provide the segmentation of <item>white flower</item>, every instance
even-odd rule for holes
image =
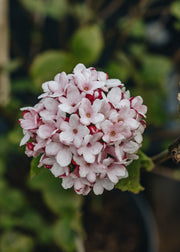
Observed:
[[[137,112],[138,113],[144,117],[145,117],[146,111],[147,113],[147,107],[141,103],[143,103],[143,100],[141,96],[136,96],[138,97],[133,97],[135,98],[131,99],[131,105]]]
[[[103,145],[99,142],[97,141],[101,138],[102,134],[103,133],[96,133],[98,134],[90,135],[85,136],[84,140],[81,147],[77,150],[77,151],[79,155],[83,155],[84,159],[87,163],[93,163],[95,161],[96,155],[98,155],[102,149],[103,147]]]
[[[114,187],[114,183],[109,180],[110,179],[104,178],[99,178],[95,181],[97,182],[93,185],[93,190],[96,195],[99,195],[103,193],[104,189],[108,190],[109,191],[113,189]]]
[[[98,112],[101,108],[101,101],[98,99],[96,99],[93,103],[93,105],[91,105],[91,103],[87,98],[83,98],[81,104],[79,108],[80,120],[81,123],[85,125],[89,125],[91,123],[95,124],[100,122],[103,121],[104,117],[104,115]]]
[[[75,147],[79,148],[80,147],[85,136],[89,134],[89,129],[85,126],[80,123],[79,118],[77,115],[78,114],[72,114],[69,119],[69,123],[65,121],[62,122],[60,126],[60,128],[62,131],[59,136],[61,142],[68,145],[73,143],[75,146]]]
[[[75,113],[78,108],[83,96],[80,92],[76,86],[70,85],[67,89],[67,93],[66,97],[59,97],[59,101],[60,101],[59,107],[61,110],[70,114]]]
[[[120,142],[127,137],[127,138],[131,136],[131,132],[129,128],[121,121],[117,123],[112,123],[111,121],[107,120],[106,120],[102,123],[101,127],[104,134],[102,138],[106,143],[115,142],[117,141]]]

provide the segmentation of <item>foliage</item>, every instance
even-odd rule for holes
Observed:
[[[22,5],[28,10],[35,13],[40,14],[46,17],[47,16],[48,16],[55,19],[61,19],[66,14],[67,8],[67,4],[66,0],[60,0],[62,1],[54,0],[45,0],[47,1],[39,0],[30,0],[32,1],[25,0],[21,0]]]
[[[71,40],[71,49],[74,55],[78,62],[81,62],[88,65],[93,63],[97,61],[102,51],[103,47],[103,39],[101,30],[99,26],[95,25],[91,26],[89,26],[81,28],[80,29],[76,31]]]
[[[140,170],[141,168],[145,168],[147,171],[151,171],[152,170],[154,166],[152,160],[148,157],[141,151],[138,152],[139,158],[139,159],[132,162],[127,168],[129,176],[127,178],[123,179],[120,180],[116,186],[116,188],[117,188],[123,191],[129,191],[135,193],[139,193],[143,188],[140,183]]]

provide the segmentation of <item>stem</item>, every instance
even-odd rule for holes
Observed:
[[[113,15],[114,12],[123,4],[124,0],[113,0],[115,1],[111,1],[110,4],[99,13],[99,17],[103,19],[104,20],[108,18],[109,18],[109,16]]]
[[[180,181],[180,170],[173,170],[169,168],[165,168],[164,166],[155,166],[155,167],[151,172],[155,174],[169,179],[173,179],[179,181]]]
[[[83,243],[83,239],[80,237],[76,237],[75,240],[77,252],[85,252],[85,248]]]
[[[168,150],[165,150],[160,153],[152,157],[152,161],[156,164],[160,164],[164,162],[170,158],[170,155]]]
[[[155,166],[153,170],[151,172],[155,174],[160,175],[167,178],[174,179],[178,181],[180,181],[180,170],[178,169],[174,169],[176,168],[175,165],[174,166],[172,162],[172,167],[167,167],[163,166],[163,163],[169,159],[172,159],[173,162],[177,164],[180,163],[180,136],[176,141],[171,144],[168,149],[152,157],[152,161],[154,162]]]

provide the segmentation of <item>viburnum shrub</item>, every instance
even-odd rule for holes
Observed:
[[[130,93],[118,79],[109,79],[107,74],[92,67],[87,68],[82,64],[78,64],[74,69],[72,74],[67,74],[63,72],[56,75],[53,81],[49,81],[42,84],[44,93],[39,96],[40,100],[34,107],[26,107],[21,109],[23,112],[23,119],[18,120],[23,130],[24,136],[19,145],[27,144],[25,153],[30,157],[36,157],[41,155],[38,167],[43,166],[51,171],[54,176],[62,179],[62,185],[65,189],[73,187],[77,193],[85,195],[89,193],[91,189],[97,194],[102,194],[104,190],[112,190],[120,179],[128,177],[126,166],[130,164],[133,160],[138,159],[137,152],[141,146],[143,133],[146,125],[144,120],[147,109],[140,96],[130,97]]]

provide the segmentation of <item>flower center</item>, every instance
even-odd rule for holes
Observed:
[[[78,130],[77,129],[73,129],[73,133],[76,134],[78,133]]]
[[[84,89],[86,91],[90,90],[89,89],[88,86],[85,86]]]
[[[115,136],[116,134],[116,132],[115,131],[111,131],[110,134],[111,136]]]
[[[90,113],[86,113],[86,117],[90,118],[91,116],[91,114]]]

